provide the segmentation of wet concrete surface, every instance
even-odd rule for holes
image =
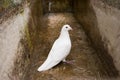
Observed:
[[[87,37],[84,32],[81,25],[80,25],[71,13],[48,13],[50,14],[45,14],[41,23],[42,26],[41,26],[40,30],[37,35],[36,46],[30,57],[30,63],[27,68],[23,78],[23,80],[105,80],[110,80],[110,78],[105,74],[104,74],[106,71],[103,66],[97,55],[96,51],[92,48],[88,38]],[[73,63],[71,64],[64,63],[62,62],[53,68],[47,71],[43,72],[38,72],[37,69],[45,60],[51,48],[53,43],[57,38],[59,36],[60,32],[61,29],[64,24],[70,24],[70,25],[73,29],[73,31],[70,31],[70,35],[72,43],[72,46],[70,54],[67,58],[68,61],[73,61]]]

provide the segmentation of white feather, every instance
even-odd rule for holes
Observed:
[[[64,60],[69,53],[71,49],[71,42],[68,31],[72,29],[69,25],[64,25],[62,29],[59,37],[54,43],[51,50],[50,51],[48,56],[46,60],[38,69],[38,71],[44,71],[50,69],[59,63]]]

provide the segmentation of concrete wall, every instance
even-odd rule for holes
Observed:
[[[116,67],[120,72],[120,53],[119,55],[120,49],[120,40],[119,36],[120,32],[120,26],[119,22],[118,22],[120,18],[119,17],[120,11],[115,8],[112,7],[105,4],[99,0],[75,0],[74,5],[74,12],[76,17],[80,23],[81,24],[82,24],[84,29],[86,32],[86,33],[90,39],[92,43],[91,44],[99,53],[98,55],[101,60],[102,61],[105,68],[107,69],[111,69],[113,70],[107,72],[109,73],[113,73],[112,75],[110,74],[110,76],[117,75],[117,72]]]
[[[120,22],[119,24],[120,18],[120,14],[119,5],[118,8],[112,7],[113,6],[116,4],[112,4],[112,6],[108,6],[108,5],[101,2],[99,2],[99,4],[95,2],[93,5],[95,13],[96,13],[96,15],[98,23],[98,27],[100,32],[101,37],[102,35],[102,40],[104,43],[104,45],[110,55],[112,56],[114,64],[115,64],[116,68],[120,71],[120,53],[119,55],[120,51]]]
[[[30,16],[31,16],[29,20],[28,29],[28,35],[27,35],[28,37],[27,41],[28,39],[28,45],[31,49],[32,48],[35,46],[36,42],[38,36],[37,35],[41,28],[41,24],[42,26],[41,22],[43,19],[42,20],[43,12],[42,0],[33,0],[35,1],[31,1],[31,12]]]
[[[72,0],[44,0],[46,1],[43,0],[42,2],[43,6],[43,10],[45,13],[50,12],[71,12],[72,10]],[[49,11],[49,2],[51,2],[51,9]]]

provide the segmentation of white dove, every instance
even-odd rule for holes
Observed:
[[[65,59],[70,52],[71,48],[71,42],[69,34],[69,32],[68,31],[73,29],[67,24],[63,26],[61,30],[60,36],[58,38],[54,43],[51,50],[50,51],[48,56],[46,60],[38,69],[39,72],[48,70],[49,69],[50,69],[55,66],[62,61],[65,62],[67,61]]]

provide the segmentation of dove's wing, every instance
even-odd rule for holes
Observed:
[[[38,68],[38,71],[42,71],[47,70],[53,67],[63,60],[69,53],[71,48],[71,44],[70,41],[67,41],[63,39],[57,39],[54,43],[50,52],[46,60],[42,65],[42,66]]]
[[[71,47],[71,43],[70,40],[62,39],[57,39],[53,45],[53,46],[48,56],[52,57],[54,60],[58,61],[66,57],[70,51]]]

